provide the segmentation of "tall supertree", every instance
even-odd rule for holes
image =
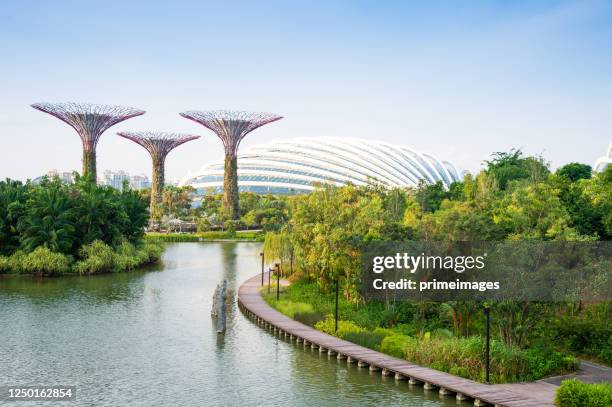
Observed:
[[[96,167],[96,150],[97,144],[103,132],[112,126],[127,119],[144,114],[145,111],[129,107],[80,103],[34,103],[31,107],[54,116],[65,122],[76,130],[80,137],[83,145],[82,168],[82,175],[96,183],[97,178]]]
[[[122,132],[116,133],[120,136],[130,140],[142,146],[150,153],[152,160],[152,179],[150,203],[150,212],[152,217],[156,217],[160,214],[158,211],[161,203],[165,177],[165,160],[170,151],[180,145],[192,140],[199,138],[200,136],[194,135],[164,132],[140,131],[142,132]]]
[[[225,153],[223,206],[225,214],[232,219],[239,219],[238,177],[237,172],[237,152],[239,144],[246,135],[252,131],[266,124],[282,119],[282,116],[269,113],[248,112],[240,111],[187,111],[179,114],[186,118],[194,121],[206,127],[214,132],[223,142]]]

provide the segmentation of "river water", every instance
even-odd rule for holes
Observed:
[[[161,264],[149,270],[127,274],[39,279],[24,277],[0,278],[0,385],[77,385],[77,402],[48,402],[34,404],[56,406],[294,406],[457,406],[454,398],[441,399],[437,394],[361,369],[277,338],[245,318],[237,308],[235,301],[228,311],[228,329],[225,335],[217,335],[210,316],[213,290],[225,278],[232,297],[242,282],[260,270],[259,243],[177,243],[168,245]],[[17,402],[16,406],[33,406],[34,402]]]

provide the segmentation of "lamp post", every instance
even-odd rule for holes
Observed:
[[[275,269],[277,276],[277,284],[276,297],[277,301],[279,300],[280,292],[280,264],[276,263],[275,265]]]
[[[272,268],[269,268],[268,273],[268,294],[270,294],[271,290],[271,278]]]
[[[261,260],[261,284],[262,288],[264,284],[264,263],[265,259],[264,252],[260,252]]]
[[[338,315],[339,289],[339,282],[338,278],[336,278],[335,285],[335,331],[337,334],[338,326]]]
[[[486,379],[486,383],[490,385],[490,309],[488,305],[485,305],[484,311],[486,318],[486,332],[485,355],[485,361]]]

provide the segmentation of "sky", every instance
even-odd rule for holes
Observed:
[[[143,148],[116,135],[117,131],[154,130],[186,132],[203,136],[172,151],[166,162],[167,179],[178,179],[223,155],[221,144],[212,132],[178,115],[179,111],[218,109],[267,111],[283,115],[284,119],[258,129],[245,138],[242,147],[286,138],[327,136],[365,138],[400,144],[451,161],[461,170],[477,171],[493,152],[519,148],[529,154],[542,154],[554,168],[569,162],[592,163],[605,153],[612,138],[612,1],[377,1],[221,1],[106,2],[20,0],[0,2],[0,178],[31,179],[53,169],[68,171],[81,169],[81,142],[73,129],[55,118],[30,108],[31,103],[73,101],[131,106],[147,110],[145,115],[122,122],[104,133],[98,146],[98,170],[124,170],[133,174],[150,173],[150,158]]]

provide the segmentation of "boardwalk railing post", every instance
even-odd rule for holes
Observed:
[[[265,259],[264,252],[260,252],[261,260],[261,287],[265,286],[264,285],[264,267]]]
[[[276,263],[275,265],[275,269],[277,276],[277,284],[276,297],[277,301],[279,301],[280,289],[280,264]]]
[[[490,385],[490,309],[488,305],[485,305],[484,311],[486,318],[486,332],[485,355],[485,359],[486,379],[486,383]]]
[[[338,278],[336,278],[335,285],[335,331],[333,332],[337,333],[338,327],[338,311],[339,291],[339,282]]]

